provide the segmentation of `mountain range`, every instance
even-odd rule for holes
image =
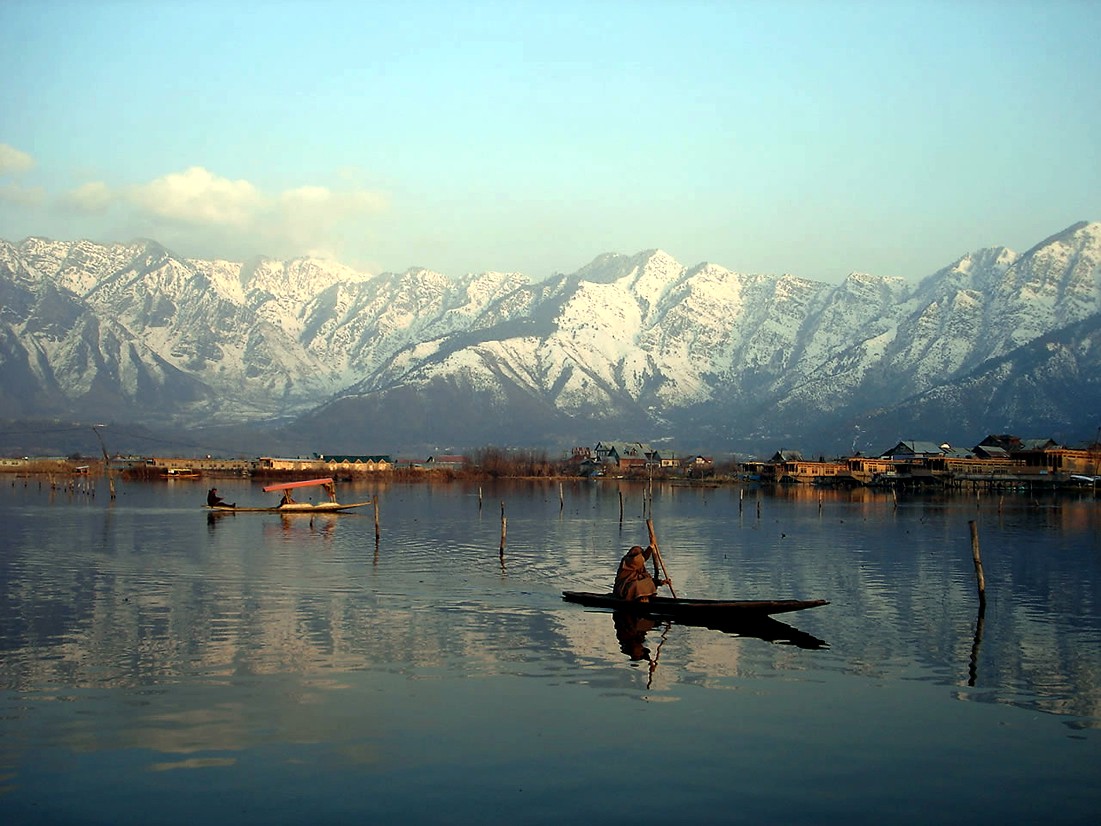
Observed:
[[[579,271],[536,282],[520,273],[485,272],[454,278],[422,268],[372,275],[319,259],[230,261],[185,259],[151,240],[114,244],[36,238],[0,243],[0,418],[13,422],[110,422],[116,432],[207,445],[229,453],[427,453],[488,445],[563,448],[611,439],[641,440],[679,452],[761,454],[784,448],[827,454],[881,451],[901,439],[945,440],[970,447],[990,432],[1049,437],[1068,443],[1091,441],[1101,419],[1101,222],[1079,222],[1020,254],[1000,246],[972,251],[913,285],[897,277],[853,273],[837,285],[786,275],[744,274],[708,262],[687,268],[660,250],[601,256]]]

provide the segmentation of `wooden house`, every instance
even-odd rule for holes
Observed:
[[[872,486],[891,483],[897,475],[895,462],[891,458],[855,456],[845,459],[845,470],[838,475],[838,482],[868,486]]]
[[[392,470],[394,463],[389,455],[340,455],[318,454],[317,458],[323,461],[330,473],[371,473]]]
[[[594,449],[597,458],[602,464],[612,467],[620,472],[644,470],[652,460],[655,454],[648,444],[637,442],[607,441],[597,443]]]

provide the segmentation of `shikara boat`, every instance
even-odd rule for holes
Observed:
[[[653,596],[646,602],[619,599],[610,594],[564,591],[563,600],[591,607],[611,610],[621,645],[628,654],[628,647],[634,647],[649,628],[660,622],[703,627],[742,637],[752,637],[772,643],[793,645],[805,649],[820,649],[829,647],[826,641],[772,618],[773,614],[789,613],[829,604],[827,600],[803,600],[733,601],[673,598]]]
[[[214,513],[262,512],[267,513],[300,514],[339,513],[362,507],[373,505],[372,501],[344,504],[335,501],[335,481],[331,478],[320,478],[268,485],[262,488],[264,492],[282,491],[287,492],[294,489],[313,487],[320,487],[329,492],[330,500],[316,503],[287,501],[269,507],[236,507],[228,505],[207,506],[208,510]]]
[[[734,617],[757,616],[761,617],[804,610],[829,604],[828,600],[742,600],[732,601],[708,599],[693,599],[653,596],[648,601],[624,600],[607,593],[563,591],[563,600],[588,606],[628,612],[660,619],[670,619],[683,622],[692,621],[702,623]]]

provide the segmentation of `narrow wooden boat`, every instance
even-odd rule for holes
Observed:
[[[374,505],[372,501],[347,504],[324,502],[315,504],[309,503],[297,503],[268,507],[231,507],[227,505],[210,507],[206,509],[213,513],[262,512],[266,513],[305,514],[342,512],[357,508]]]
[[[340,513],[374,504],[370,501],[347,504],[337,502],[335,496],[335,480],[330,477],[295,481],[264,486],[262,490],[266,492],[281,491],[288,492],[293,489],[312,487],[320,487],[327,491],[331,500],[316,503],[288,501],[289,495],[278,505],[266,507],[239,507],[228,505],[208,505],[207,509],[212,513],[222,514],[227,513],[248,513],[252,512],[294,514]]]
[[[761,617],[804,610],[829,604],[828,600],[743,600],[731,601],[708,599],[693,599],[653,596],[648,601],[624,600],[607,593],[563,591],[563,600],[588,606],[628,612],[649,617],[707,624],[733,617],[757,616]]]

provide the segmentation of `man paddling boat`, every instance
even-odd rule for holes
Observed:
[[[655,579],[647,570],[646,563],[653,556],[654,550],[653,546],[649,546],[645,549],[636,545],[631,547],[620,561],[612,593],[620,599],[646,601],[657,592],[658,587],[670,585],[670,580]]]

